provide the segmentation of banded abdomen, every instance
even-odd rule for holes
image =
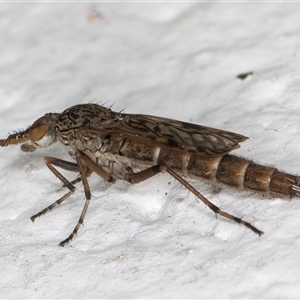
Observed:
[[[225,184],[241,189],[247,189],[271,194],[278,194],[290,196],[300,196],[300,178],[296,176],[284,173],[272,167],[269,167],[257,164],[247,159],[228,154],[221,157],[208,157],[193,155],[191,156],[188,167],[188,172],[193,176],[207,180]]]
[[[257,191],[266,194],[277,195],[296,196],[300,197],[300,177],[284,173],[274,168],[257,164],[247,159],[228,154],[221,156],[205,155],[201,155],[174,149],[162,148],[155,146],[150,146],[140,142],[129,140],[128,143],[124,143],[120,151],[121,154],[133,159],[141,164],[149,164],[150,160],[152,165],[164,165],[171,168],[179,174],[189,177],[200,179],[211,182],[224,184],[241,189],[245,189]]]

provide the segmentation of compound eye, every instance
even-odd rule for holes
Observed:
[[[47,119],[45,115],[34,122],[32,126],[30,127],[29,132],[30,139],[33,141],[38,141],[42,139],[45,135],[47,131]]]

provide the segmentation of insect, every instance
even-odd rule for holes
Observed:
[[[215,213],[245,226],[260,236],[263,232],[247,222],[222,210],[211,202],[183,178],[187,176],[219,184],[225,184],[241,189],[247,189],[270,194],[293,196],[300,196],[300,177],[281,172],[275,168],[260,165],[246,159],[229,154],[230,151],[239,147],[239,143],[244,141],[248,138],[242,135],[222,130],[155,116],[128,114],[113,111],[109,108],[91,103],[72,106],[61,113],[48,113],[34,122],[30,127],[23,131],[19,131],[9,135],[7,139],[1,139],[0,143],[2,147],[21,143],[21,150],[25,152],[32,152],[38,149],[47,147],[59,141],[66,149],[75,162],[66,161],[58,158],[46,156],[44,160],[47,166],[69,191],[55,202],[30,218],[32,221],[59,205],[75,192],[75,183],[82,182],[86,199],[81,214],[75,227],[71,234],[58,245],[63,246],[70,241],[77,233],[82,224],[91,199],[91,193],[87,178],[94,172],[107,181],[112,183],[119,179],[125,180],[131,183],[139,183],[161,172],[168,173],[184,186]],[[56,167],[66,170],[79,173],[78,177],[71,182],[61,174]]]

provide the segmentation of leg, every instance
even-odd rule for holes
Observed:
[[[217,214],[218,214],[224,217],[232,220],[240,224],[244,225],[260,236],[264,233],[249,223],[224,211],[223,211],[218,207],[211,202],[205,197],[201,194],[192,186],[185,180],[182,178],[175,172],[169,168],[166,167],[165,170],[172,176],[177,180],[190,191],[199,199],[213,211]]]
[[[73,180],[69,182],[74,185],[77,183],[81,182],[81,177],[80,176],[76,178]],[[58,190],[61,190],[63,188],[67,186],[64,185],[61,187],[62,188]]]
[[[80,173],[80,177],[82,181],[85,193],[86,200],[83,209],[76,225],[71,234],[64,240],[58,245],[63,246],[67,243],[72,240],[72,239],[77,233],[80,227],[83,223],[91,198],[91,194],[89,185],[87,179],[88,175],[93,172],[97,173],[100,176],[110,182],[114,181],[110,173],[107,172],[99,166],[86,155],[80,151],[76,151],[75,156],[76,154],[76,159],[78,168]]]
[[[127,176],[127,177],[124,179],[133,184],[138,183],[139,183],[148,179],[161,172],[162,170],[160,165],[155,165],[137,173],[133,173]]]
[[[44,159],[45,163],[55,176],[63,182],[64,186],[68,187],[70,191],[67,193],[62,197],[44,209],[38,213],[32,216],[31,219],[34,223],[34,220],[47,212],[51,210],[56,206],[60,204],[65,200],[71,195],[73,194],[75,190],[75,185],[74,187],[73,182],[69,182],[62,174],[53,167],[54,165],[66,170],[71,171],[78,172],[78,169],[77,164],[63,160],[57,158],[51,157],[47,157],[47,155]]]
[[[211,202],[180,176],[176,172],[169,168],[164,166],[157,165],[137,173],[131,174],[125,179],[132,183],[138,183],[147,179],[161,172],[165,171],[167,172],[178,181],[191,192],[206,205],[214,212],[224,217],[232,220],[247,227],[260,236],[263,232],[259,230],[255,227],[249,223],[222,210]]]
[[[45,157],[44,159],[46,164],[48,165],[48,163],[61,168],[65,170],[73,172],[78,172],[79,174],[79,170],[77,164],[72,162],[67,161],[56,158],[50,157]],[[73,185],[81,181],[81,177],[79,177],[70,182]],[[67,187],[65,186],[67,185],[63,184],[62,188]]]
[[[83,222],[84,217],[91,197],[89,187],[87,181],[87,177],[91,175],[93,171],[106,180],[111,182],[114,180],[109,173],[104,170],[91,160],[91,159],[81,152],[76,152],[76,157],[77,163],[70,162],[56,158],[50,157],[45,157],[45,162],[47,166],[52,172],[70,191],[62,197],[49,206],[42,210],[42,211],[31,217],[31,220],[34,221],[38,217],[44,214],[63,202],[65,200],[74,193],[76,187],[72,184],[82,181],[83,183],[87,200],[85,204],[79,220],[71,235],[67,239],[60,243],[61,246],[70,241],[77,232],[80,226]],[[53,166],[57,166],[68,171],[79,172],[81,176],[70,182]]]

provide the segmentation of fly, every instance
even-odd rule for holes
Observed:
[[[91,193],[87,178],[94,172],[105,180],[112,183],[119,179],[125,180],[133,184],[144,181],[161,172],[166,172],[178,181],[215,213],[245,226],[260,236],[263,232],[247,222],[222,210],[211,202],[186,181],[184,177],[190,177],[218,184],[226,184],[232,187],[283,196],[300,196],[300,178],[280,171],[275,168],[257,164],[247,159],[228,154],[232,150],[239,148],[239,144],[248,138],[242,135],[222,130],[155,116],[130,114],[115,112],[108,108],[95,104],[80,104],[69,108],[61,113],[49,113],[40,118],[24,131],[19,131],[9,135],[7,139],[1,139],[0,143],[2,147],[21,143],[21,150],[25,152],[32,152],[38,149],[47,147],[59,141],[66,149],[75,162],[71,162],[57,158],[46,156],[44,160],[47,166],[69,191],[55,202],[30,218],[32,221],[59,205],[75,192],[75,183],[82,182],[86,199],[80,216],[75,227],[70,235],[58,245],[63,246],[70,241],[77,233],[84,220],[91,198]],[[80,173],[76,180],[70,181],[59,172],[57,167],[65,170]]]

